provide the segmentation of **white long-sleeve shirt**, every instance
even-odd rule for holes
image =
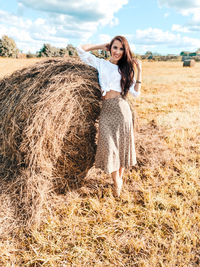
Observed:
[[[118,65],[114,64],[107,60],[100,58],[97,57],[89,52],[87,52],[79,46],[76,49],[81,60],[88,65],[89,65],[95,68],[98,72],[99,83],[102,90],[102,94],[104,97],[108,91],[113,90],[118,92],[122,91],[120,83],[121,79],[121,75],[118,70]],[[134,78],[132,86],[130,87],[129,92],[135,97],[139,96],[140,95],[140,91],[135,91],[134,88],[136,82]]]

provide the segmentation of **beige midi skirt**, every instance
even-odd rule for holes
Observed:
[[[127,168],[136,164],[136,157],[134,139],[134,134],[132,117],[132,113],[129,105],[127,101],[120,96],[116,96],[118,97],[103,100],[102,108],[100,113],[99,126],[98,136],[97,143],[97,149],[95,157],[95,167],[100,169],[109,174],[117,170],[121,167]]]

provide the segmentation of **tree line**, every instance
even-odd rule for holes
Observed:
[[[77,52],[75,47],[71,44],[69,44],[64,48],[58,48],[53,46],[49,44],[48,43],[43,45],[43,46],[36,54],[29,52],[25,54],[21,53],[19,49],[18,49],[14,40],[5,35],[0,39],[0,56],[5,57],[13,57],[13,58],[24,57],[30,58],[35,57],[63,57],[67,55],[68,56],[77,56]],[[188,56],[193,58],[197,61],[200,61],[200,49],[198,49],[195,53],[183,52],[180,53],[180,55],[169,55],[163,56],[157,53],[152,53],[151,51],[147,51],[144,55],[133,55],[141,59],[144,59],[158,61],[167,61],[171,60],[180,61],[182,57]],[[109,52],[101,50],[99,51],[92,51],[92,53],[98,57],[103,58],[107,58],[110,56]]]
[[[72,44],[68,44],[65,48],[58,48],[53,46],[49,44],[44,44],[42,48],[36,54],[29,52],[27,54],[23,54],[24,55],[28,58],[35,57],[62,57],[66,55],[72,56],[77,55],[76,49],[75,48]],[[22,54],[19,49],[18,49],[16,44],[14,40],[5,35],[0,39],[0,56],[4,57],[8,57],[17,58]]]

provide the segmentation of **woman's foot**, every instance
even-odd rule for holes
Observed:
[[[123,185],[123,179],[120,177],[119,176],[117,180],[115,184],[114,182],[114,192],[113,193],[115,197],[120,197],[121,190]]]

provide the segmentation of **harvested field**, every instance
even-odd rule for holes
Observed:
[[[44,59],[39,58],[25,59],[20,59],[4,58],[0,57],[0,78],[2,78],[6,75],[10,75],[11,74],[15,71],[25,67],[27,67],[34,64],[35,63],[40,61]]]
[[[37,167],[27,169],[22,178],[13,179],[9,176],[14,170],[7,160],[7,173],[5,177],[5,168],[1,170],[0,214],[1,226],[1,238],[0,245],[1,253],[0,266],[7,266],[146,266],[199,266],[200,262],[200,159],[200,96],[199,92],[200,76],[200,64],[196,63],[193,68],[182,68],[182,62],[143,62],[143,80],[141,97],[135,100],[130,96],[129,101],[136,113],[136,125],[135,130],[138,165],[125,172],[124,179],[125,183],[121,198],[117,201],[112,195],[112,182],[110,177],[91,167],[92,158],[86,169],[86,177],[81,176],[77,185],[69,187],[63,186],[63,178],[68,179],[69,175],[58,180],[57,187],[62,190],[56,190],[46,182],[51,175],[50,166],[52,159],[48,154],[48,149],[42,154],[38,147],[45,139],[46,133],[52,143],[51,148],[58,139],[59,133],[66,134],[67,130],[60,126],[53,119],[58,113],[60,119],[67,119],[66,109],[61,111],[55,110],[54,116],[45,116],[47,110],[53,107],[52,100],[57,103],[58,96],[64,94],[64,89],[60,88],[60,81],[53,87],[53,82],[57,75],[50,75],[49,83],[46,88],[46,98],[29,84],[27,93],[25,87],[26,78],[23,84],[24,106],[21,105],[16,93],[10,99],[14,101],[9,103],[10,111],[21,116],[1,117],[1,126],[9,121],[9,125],[19,127],[1,128],[1,136],[8,136],[6,145],[12,141],[10,148],[4,147],[7,154],[19,156],[15,169],[19,169],[19,158],[23,155],[17,149],[17,143],[10,133],[26,129],[28,139],[21,139],[31,141],[31,128],[26,128],[27,125],[34,125],[33,129],[39,129],[38,123],[44,126],[42,134],[43,138],[34,144],[34,149],[32,154],[27,149],[27,142],[23,141],[23,146],[25,155],[32,155],[37,152],[36,160],[43,155],[48,155],[48,161],[37,161]],[[58,171],[54,177],[62,177],[70,165],[69,172],[73,173],[72,180],[76,178],[76,171],[72,171],[72,167],[62,156],[61,165],[53,169]],[[35,208],[34,218],[40,218],[40,222],[28,219],[28,223],[24,224],[23,214],[27,216],[26,208],[31,207],[33,203]],[[35,184],[28,202],[23,195],[27,190],[27,182]],[[52,69],[56,71],[66,64],[62,61],[54,60]],[[39,180],[41,184],[35,183],[34,177],[44,174],[47,169],[46,176]],[[22,206],[15,207],[15,195],[16,201],[22,199]],[[24,123],[20,118],[28,115],[29,123]],[[92,106],[99,105],[98,93]],[[86,162],[82,161],[75,169],[80,170]],[[6,100],[3,107],[1,114],[6,114]],[[67,107],[69,97],[65,99],[63,107]],[[48,119],[53,127],[53,132],[49,130]],[[34,106],[31,95],[37,96]],[[30,108],[26,107],[25,103],[32,103]],[[12,62],[17,62],[10,59],[8,64],[13,66]],[[64,77],[61,71],[58,71],[60,78]],[[39,62],[38,69],[42,67],[43,62]],[[16,210],[20,215],[16,221]],[[29,72],[32,73],[33,68],[29,67]],[[74,126],[74,120],[69,120]],[[89,142],[94,144],[94,138]],[[22,72],[27,75],[28,71]],[[9,190],[13,188],[17,191]]]

